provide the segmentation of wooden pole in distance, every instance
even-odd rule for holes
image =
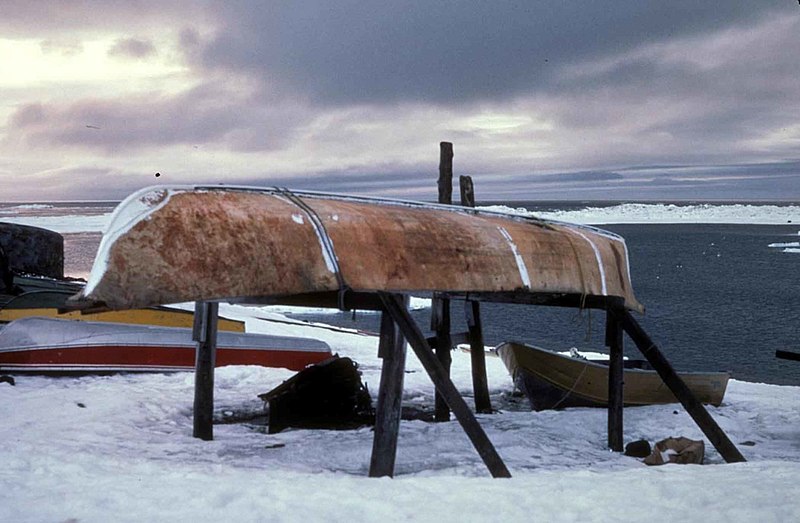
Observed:
[[[386,312],[382,311],[379,344],[379,356],[383,361],[378,395],[376,405],[376,416],[369,475],[370,477],[393,476],[395,464],[399,428],[406,356],[406,344],[402,335],[396,327],[392,317]],[[402,302],[405,309],[409,303],[406,296]]]
[[[432,307],[432,328],[435,332],[437,340],[436,355],[440,363],[449,377],[450,374],[452,342],[451,337],[450,300],[445,298],[438,298],[434,296]],[[440,156],[438,186],[438,202],[444,204],[452,204],[453,152],[453,144],[449,142],[440,142]],[[450,411],[445,400],[437,389],[435,397],[435,421],[450,421]]]
[[[401,299],[395,295],[384,293],[379,293],[384,306],[412,348],[439,392],[448,404],[489,470],[493,477],[511,477],[509,471],[486,434],[461,396],[429,346],[424,335],[409,314]]]
[[[613,315],[619,319],[624,329],[651,365],[658,373],[662,380],[676,397],[726,462],[742,462],[746,461],[744,457],[702,405],[696,398],[655,344],[626,308],[618,310],[612,310]]]
[[[195,370],[195,387],[193,413],[193,437],[209,441],[213,439],[214,372],[215,367],[218,317],[218,304],[210,302],[196,302],[194,317],[193,339],[197,342]]]
[[[471,364],[475,406],[477,413],[492,413],[488,385],[480,309],[480,302],[468,300],[465,303],[465,311],[469,333],[470,342]],[[471,176],[460,176],[459,181],[461,205],[467,207],[475,207],[474,186]]]
[[[440,156],[438,186],[438,203],[452,204],[452,189],[453,167],[453,144],[449,142],[440,142]]]
[[[608,405],[608,445],[611,450],[617,452],[623,452],[623,405],[624,369],[623,356],[624,344],[623,337],[624,333],[618,320],[611,312],[607,312],[606,319],[606,344],[609,348],[610,355],[609,360]]]

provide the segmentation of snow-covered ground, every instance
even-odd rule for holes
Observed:
[[[269,436],[257,423],[216,424],[213,443],[192,439],[193,373],[66,378],[18,377],[16,385],[0,384],[0,521],[719,521],[800,521],[800,388],[731,381],[723,406],[709,411],[748,459],[747,463],[727,465],[706,441],[706,465],[647,467],[638,460],[605,450],[606,412],[597,408],[532,413],[524,400],[512,395],[512,384],[499,358],[486,358],[492,399],[499,413],[477,416],[511,471],[513,479],[492,480],[457,422],[402,421],[395,479],[366,479],[372,440],[370,428],[348,431],[292,430]],[[264,309],[222,306],[222,314],[245,318],[250,331],[311,336],[326,340],[338,354],[357,360],[373,395],[378,386],[380,368],[376,337],[300,323]],[[215,417],[220,421],[262,410],[257,394],[268,391],[293,373],[284,370],[253,367],[228,367],[217,370]],[[679,404],[625,409],[625,442],[642,438],[652,442],[670,436],[704,437]],[[403,396],[405,404],[433,405],[433,387],[411,351]],[[453,380],[470,403],[469,354],[453,352]]]

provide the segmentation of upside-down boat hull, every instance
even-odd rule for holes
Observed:
[[[234,303],[277,303],[318,305],[333,295],[340,299],[336,306],[345,309],[346,296],[365,297],[381,292],[438,292],[497,301],[579,298],[574,304],[613,299],[629,309],[642,311],[631,286],[626,243],[617,235],[591,227],[453,206],[261,188],[163,186],[145,189],[130,196],[117,207],[105,232],[87,286],[70,303],[77,308],[122,310],[171,303],[198,301],[226,301]]]
[[[534,410],[576,407],[608,407],[608,366],[591,360],[575,358],[519,343],[507,342],[497,347],[497,352],[509,371],[516,385],[528,398]],[[656,372],[639,368],[624,368],[623,402],[624,406],[636,406],[679,402]],[[722,402],[730,375],[725,372],[686,372],[678,374],[700,402],[719,406]]]
[[[0,372],[67,373],[122,372],[156,372],[194,370],[196,346],[190,329],[52,319],[32,317],[11,322],[0,330]],[[305,338],[223,332],[218,333],[216,366],[237,365],[255,365],[300,370],[306,366],[331,357],[330,347],[322,341]]]

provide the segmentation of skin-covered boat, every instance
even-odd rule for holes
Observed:
[[[608,407],[608,366],[603,362],[556,353],[530,345],[513,342],[507,342],[497,346],[496,351],[508,369],[516,386],[527,396],[534,411],[574,407]],[[624,371],[623,405],[631,406],[674,403],[678,401],[656,372],[648,368],[646,362],[638,360],[626,360]],[[700,402],[719,406],[722,402],[730,375],[726,372],[682,372],[678,374]]]
[[[0,373],[88,373],[111,372],[160,372],[194,370],[197,343],[192,339],[192,329],[30,317],[13,321],[0,327]],[[238,365],[256,365],[300,370],[310,364],[317,363],[331,357],[330,346],[319,340],[305,338],[229,332],[219,332],[215,366]]]
[[[157,186],[134,193],[118,206],[103,237],[88,283],[72,303],[75,307],[125,309],[191,301],[223,301],[245,303],[331,304],[343,309],[360,308],[378,293],[433,292],[472,299],[591,306],[610,298],[620,300],[625,308],[641,311],[630,282],[627,248],[622,237],[596,228],[465,207],[266,188],[234,187]]]

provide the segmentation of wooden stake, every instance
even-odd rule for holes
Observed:
[[[481,319],[480,314],[480,306],[479,302],[473,301],[465,301],[465,310],[470,337],[470,348],[474,397],[476,411],[480,413],[492,413],[492,408],[489,394]]]
[[[195,388],[193,414],[193,437],[209,441],[213,439],[213,410],[214,376],[217,336],[218,314],[218,304],[209,302],[196,302],[194,317],[193,339],[197,342],[195,372]]]
[[[452,348],[450,306],[450,299],[439,298],[434,301],[433,305],[437,310],[436,316],[438,319],[435,329],[437,343],[437,347],[435,353],[440,364],[449,377],[452,359],[451,352]],[[440,422],[450,420],[450,410],[446,401],[438,389],[435,398],[435,421]]]
[[[469,300],[465,302],[465,311],[470,337],[470,344],[472,377],[476,411],[480,413],[491,413],[492,409],[489,395],[484,348],[480,310],[480,302]],[[460,176],[459,181],[461,205],[467,207],[474,207],[475,203],[473,182],[471,176]]]
[[[453,144],[449,142],[440,142],[440,159],[439,168],[438,191],[438,203],[452,204],[452,195],[453,161]]]
[[[379,357],[383,358],[381,375],[376,407],[376,416],[372,451],[369,474],[370,477],[393,476],[396,457],[397,444],[401,414],[401,404],[403,388],[406,353],[406,345],[402,334],[395,328],[395,324],[390,315],[384,310],[381,317],[381,324],[379,344]],[[403,307],[407,309],[408,297],[403,300]]]
[[[692,393],[655,344],[629,312],[624,309],[611,311],[621,322],[622,326],[654,369],[704,433],[711,443],[728,463],[746,461],[740,452]]]
[[[436,334],[437,341],[436,356],[448,376],[450,375],[452,341],[450,337],[450,300],[445,298],[438,298],[434,296],[432,307],[432,328]],[[444,204],[452,204],[453,152],[453,144],[449,142],[440,142],[440,155],[438,189],[438,202]],[[445,400],[437,389],[435,397],[435,421],[450,421],[450,411]]]
[[[493,477],[510,477],[510,473],[488,437],[453,384],[426,341],[424,336],[404,306],[401,299],[395,295],[384,293],[379,293],[387,311],[391,316],[423,365],[429,376],[448,404],[489,470]]]
[[[623,331],[616,317],[611,313],[607,311],[606,324],[606,343],[610,351],[608,393],[608,445],[611,450],[618,452],[623,452],[623,389],[624,385],[623,342]]]

